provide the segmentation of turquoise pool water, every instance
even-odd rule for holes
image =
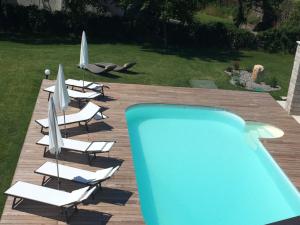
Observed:
[[[147,225],[262,225],[295,216],[300,215],[300,199],[297,191],[271,157],[255,135],[248,135],[245,122],[239,117],[229,112],[217,109],[201,107],[192,107],[152,104],[141,104],[129,108],[126,112],[129,133],[143,216]]]

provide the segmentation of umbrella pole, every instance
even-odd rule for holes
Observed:
[[[84,70],[86,69],[83,69],[83,83],[82,90],[84,93],[84,83],[85,71]]]
[[[60,189],[60,185],[59,172],[58,159],[58,154],[56,151],[56,157],[57,171],[58,185],[58,191]]]
[[[63,109],[64,122],[64,126],[65,130],[64,135],[66,139],[67,136],[66,123],[65,116],[65,112]]]

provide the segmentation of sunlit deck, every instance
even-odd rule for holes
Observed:
[[[89,200],[86,205],[79,205],[79,211],[71,219],[70,224],[123,224],[144,224],[140,208],[140,203],[136,183],[125,117],[124,113],[128,106],[139,103],[164,103],[177,104],[200,105],[219,107],[229,110],[239,115],[246,120],[252,120],[271,124],[282,129],[286,133],[282,138],[262,141],[265,146],[295,185],[300,189],[300,125],[280,107],[270,95],[261,93],[245,92],[210,89],[200,89],[124,84],[117,84],[109,83],[110,90],[106,90],[107,97],[95,102],[105,108],[105,114],[110,117],[104,121],[98,122],[94,120],[90,122],[88,134],[84,126],[68,125],[68,132],[71,137],[81,140],[116,140],[117,142],[108,157],[104,154],[100,156],[89,166],[85,157],[80,154],[69,152],[64,152],[59,163],[93,171],[113,165],[122,164],[120,169],[113,178],[103,183],[103,190],[98,192],[94,199]],[[43,157],[43,147],[35,144],[42,136],[40,128],[33,120],[47,117],[47,93],[41,90],[54,83],[52,81],[44,80],[39,94],[14,176],[13,183],[20,180],[37,184],[41,184],[42,180],[41,176],[32,172],[47,160],[53,161],[53,156]],[[65,224],[64,217],[59,215],[59,209],[54,207],[39,203],[25,200],[15,209],[11,209],[13,198],[8,197],[4,209],[0,224]],[[70,191],[76,189],[80,186],[71,182],[62,181],[62,189]],[[67,113],[79,111],[77,103],[73,101]],[[56,183],[53,179],[47,186],[56,187]]]

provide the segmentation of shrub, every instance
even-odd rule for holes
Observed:
[[[228,36],[227,27],[222,23],[217,22],[213,22],[213,23],[202,24],[200,23],[196,23],[191,26],[190,27],[190,33],[194,40],[194,43],[201,46],[210,46],[227,48],[231,46],[230,41]]]
[[[250,73],[254,72],[253,71],[253,67],[251,66],[247,66],[245,70]]]
[[[274,76],[273,76],[270,81],[270,84],[269,84],[272,88],[276,88],[278,85],[278,81],[276,77]]]
[[[231,73],[233,71],[233,67],[229,66],[224,70]]]
[[[256,49],[258,44],[256,36],[252,33],[248,31],[240,29],[233,27],[232,27],[228,29],[228,35],[231,43],[231,47],[235,49],[247,48],[248,49]]]
[[[300,39],[300,28],[292,27],[280,27],[282,28],[275,29],[271,29],[264,32],[259,33],[257,37],[258,37],[258,40],[260,47],[268,51],[273,52],[283,51],[285,52],[294,53],[295,50],[297,46],[296,41]]]
[[[255,82],[258,83],[264,82],[266,80],[267,74],[266,76],[265,71],[262,71],[258,73],[257,77]]]
[[[209,46],[227,48],[237,49],[244,48],[254,49],[257,47],[257,43],[255,35],[248,31],[241,30],[231,25],[226,24],[218,22],[213,22],[204,24],[197,23],[190,26],[190,36],[194,39],[194,43],[201,46]]]
[[[89,13],[82,14],[75,16],[69,12],[52,12],[45,10],[39,10],[36,6],[23,7],[25,6],[2,5],[0,13],[0,32],[6,32],[31,34],[43,34],[49,36],[67,36],[78,37],[84,28],[91,38],[99,37],[113,41],[126,40],[130,40],[146,42],[154,42],[163,43],[165,36],[165,27],[167,31],[167,39],[169,44],[176,45],[187,45],[207,47],[227,48],[236,49],[252,49],[261,48],[271,52],[284,51],[294,53],[296,46],[295,41],[300,40],[300,26],[290,26],[286,25],[276,29],[271,29],[257,34],[237,28],[233,25],[216,22],[202,24],[197,22],[188,25],[178,22],[171,21],[166,24],[161,21],[154,20],[149,22],[144,19],[138,20],[131,20],[125,17],[110,17]]]
[[[239,70],[240,68],[240,62],[239,61],[235,61],[234,60],[233,65],[234,70]]]

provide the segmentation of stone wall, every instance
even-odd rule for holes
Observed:
[[[298,45],[295,56],[294,64],[291,77],[290,82],[287,99],[286,106],[286,110],[292,115],[300,115],[300,42],[298,41],[297,43]]]

